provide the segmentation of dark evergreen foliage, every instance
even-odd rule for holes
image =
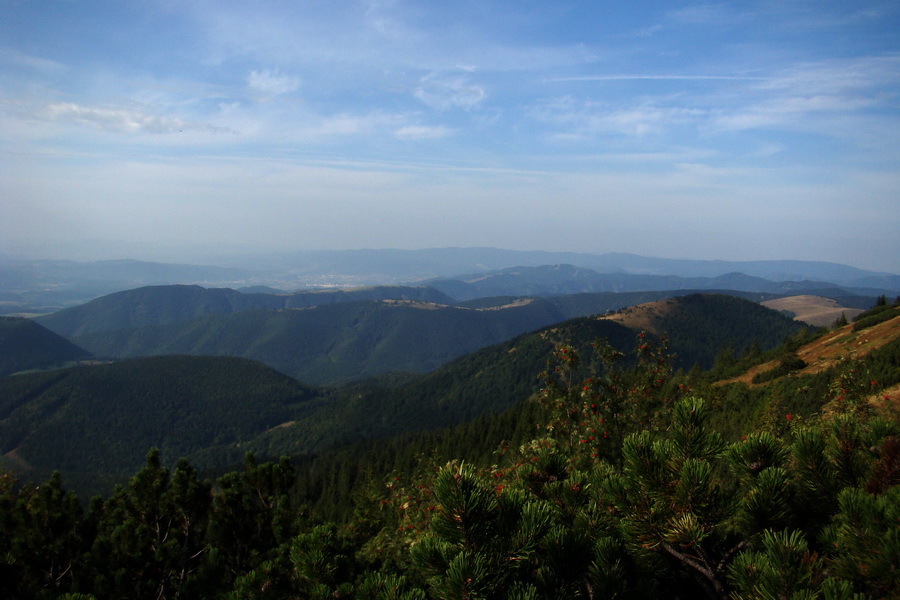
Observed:
[[[622,363],[616,350],[598,343],[598,363],[571,345],[558,345],[537,399],[500,415],[487,415],[455,429],[344,450],[341,458],[261,463],[247,455],[243,468],[207,482],[184,460],[166,469],[157,450],[149,452],[143,468],[106,498],[97,498],[85,509],[55,476],[42,486],[21,486],[6,474],[0,480],[0,587],[7,598],[359,598],[422,600],[433,598],[752,598],[769,597],[876,598],[896,596],[899,559],[896,524],[899,423],[875,417],[866,397],[890,382],[871,384],[871,373],[893,364],[896,378],[897,341],[862,360],[852,360],[824,375],[815,406],[803,415],[781,414],[777,424],[763,418],[744,423],[743,438],[732,441],[715,429],[716,417],[727,410],[710,387],[711,401],[700,400],[685,375],[671,374],[664,341],[639,336],[635,361]],[[480,457],[445,464],[447,456],[416,457],[417,451],[443,445],[450,454],[469,444]],[[355,499],[353,506],[328,518],[318,501],[332,493]],[[773,385],[754,402],[781,407],[774,397],[788,392]],[[620,435],[585,435],[599,424],[619,425]],[[519,441],[502,444],[489,439],[518,430]],[[485,452],[493,442],[500,453]]]
[[[90,358],[90,353],[33,321],[24,318],[0,317],[0,377],[20,371],[58,367],[70,362]]]
[[[870,400],[900,384],[900,339],[816,374],[775,378],[765,386],[711,385],[709,373],[678,371],[667,337],[637,334],[608,321],[580,319],[470,355],[423,378],[361,383],[327,391],[308,388],[268,368],[241,359],[164,357],[6,378],[0,382],[0,437],[4,451],[74,462],[77,451],[60,452],[75,429],[87,430],[106,451],[130,456],[135,450],[124,437],[116,440],[116,423],[136,415],[131,440],[151,449],[133,475],[107,495],[82,504],[57,472],[35,486],[0,472],[0,596],[80,600],[115,598],[361,598],[419,600],[454,598],[546,599],[593,598],[891,598],[900,594],[896,576],[900,554],[896,524],[900,475],[900,424],[887,405],[879,416]],[[763,344],[737,342],[719,353],[720,370],[767,357]],[[250,447],[276,454],[298,440],[321,440],[320,453],[272,460],[244,453]],[[792,337],[778,349],[788,370],[803,339],[806,333]],[[34,428],[45,428],[44,449],[28,437]],[[195,460],[174,460],[190,452],[201,466],[216,465],[216,470],[197,472]],[[186,430],[206,445],[185,446]],[[102,402],[109,397],[132,399],[126,406]],[[225,470],[215,457],[240,464]]]

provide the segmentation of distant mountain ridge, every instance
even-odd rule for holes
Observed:
[[[411,250],[387,249],[288,252],[227,259],[228,264],[248,268],[255,264],[266,263],[278,269],[292,269],[297,273],[363,275],[375,272],[402,282],[454,277],[460,274],[498,270],[516,266],[535,266],[559,264],[570,264],[604,273],[624,273],[689,277],[713,277],[735,272],[776,281],[801,280],[816,280],[857,287],[871,287],[867,278],[880,278],[893,289],[900,290],[900,274],[871,271],[837,263],[818,261],[784,260],[735,261],[655,258],[626,253],[593,254],[589,253],[508,250],[486,247],[413,249]]]
[[[685,277],[673,275],[646,275],[627,273],[603,273],[569,264],[558,264],[533,267],[515,267],[482,273],[475,273],[447,279],[427,280],[420,283],[437,289],[459,300],[505,295],[516,296],[538,295],[542,296],[581,293],[680,290],[723,290],[775,294],[796,294],[801,292],[840,296],[861,295],[878,296],[872,290],[852,289],[842,289],[829,282],[801,280],[774,281],[737,272],[733,272],[711,277]]]
[[[599,254],[533,251],[515,251],[492,248],[433,248],[420,250],[365,250],[313,251],[221,257],[212,265],[170,264],[131,260],[84,262],[10,259],[0,257],[0,314],[44,314],[81,303],[105,294],[148,285],[199,284],[205,287],[299,289],[325,287],[356,287],[364,285],[417,285],[426,280],[458,278],[460,274],[489,272],[516,267],[569,264],[603,274],[648,275],[687,278],[709,278],[738,273],[779,283],[793,281],[816,281],[829,283],[829,287],[857,288],[865,295],[900,295],[900,275],[866,270],[836,263],[788,260],[774,261],[728,261],[663,259],[620,253]]]
[[[208,315],[222,315],[253,310],[276,310],[306,308],[327,304],[368,300],[402,299],[449,304],[453,300],[430,287],[378,286],[345,290],[326,290],[280,294],[244,293],[227,288],[206,288],[194,285],[171,285],[167,286],[149,286],[115,293],[98,298],[82,305],[37,318],[35,320],[61,335],[76,336],[103,331],[176,323]]]

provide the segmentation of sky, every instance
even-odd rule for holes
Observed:
[[[291,250],[468,246],[597,253],[626,252],[658,257],[742,260],[789,259],[832,261],[875,270],[900,273],[900,4],[896,0],[636,1],[190,0],[0,0],[0,253],[85,259],[125,257],[186,262],[225,253]]]

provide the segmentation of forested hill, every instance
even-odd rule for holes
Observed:
[[[459,358],[433,372],[396,385],[370,381],[335,389],[312,389],[254,361],[222,357],[166,356],[123,360],[112,364],[87,366],[0,379],[0,453],[22,473],[39,480],[57,469],[82,493],[105,489],[139,466],[148,447],[159,447],[164,465],[186,455],[197,467],[219,469],[238,464],[248,450],[261,456],[304,455],[368,439],[381,439],[411,431],[431,430],[506,409],[525,400],[540,388],[539,374],[558,343],[572,343],[588,352],[591,343],[602,337],[623,353],[629,353],[635,342],[634,332],[616,323],[582,318],[510,340]]]
[[[221,357],[159,357],[0,380],[0,396],[8,406],[0,412],[0,436],[4,453],[19,449],[14,457],[47,471],[57,468],[67,473],[118,472],[136,467],[144,451],[152,445],[162,448],[164,460],[184,454],[199,466],[221,468],[239,461],[245,450],[264,456],[305,454],[364,439],[383,438],[409,431],[434,429],[514,407],[536,392],[542,384],[538,377],[559,345],[569,345],[590,358],[592,342],[603,339],[622,354],[631,355],[640,331],[609,319],[582,317],[542,328],[461,356],[424,375],[377,379],[326,390],[312,390],[256,363]],[[774,311],[731,296],[689,297],[669,301],[669,325],[683,325],[683,331],[673,327],[670,351],[704,364],[714,361],[720,343],[727,341],[741,348],[752,334],[764,350],[782,341],[773,331],[795,332],[804,327]],[[267,319],[310,315],[317,310],[341,311],[357,307],[348,325],[364,335],[382,335],[381,350],[391,355],[412,356],[446,344],[456,336],[476,335],[487,321],[468,321],[468,332],[452,315],[491,316],[507,311],[454,309],[445,318],[440,307],[391,306],[384,303],[347,303],[300,311],[239,313],[226,318],[263,316]],[[336,368],[314,354],[335,340],[319,329],[299,341],[285,328],[282,336],[297,346],[270,346],[273,361],[297,351],[319,371]],[[245,326],[263,339],[274,339],[264,320],[249,319]],[[378,311],[401,309],[413,313],[407,322],[395,322]],[[710,333],[721,320],[732,321],[717,338]],[[446,320],[441,328],[423,324],[418,318]],[[701,335],[702,343],[691,343],[689,322]],[[418,341],[425,330],[442,334],[424,342]],[[351,345],[345,350],[348,363],[353,356]],[[704,310],[709,313],[710,324],[703,324]],[[519,307],[540,307],[540,300]],[[127,453],[120,450],[130,445],[135,447]]]
[[[0,377],[23,370],[38,369],[60,366],[68,362],[90,357],[90,353],[55,333],[29,319],[9,317],[0,317]]]
[[[212,446],[240,444],[265,430],[317,410],[323,401],[321,393],[258,363],[238,358],[170,356],[127,360],[105,365],[85,366],[0,379],[0,453],[19,461],[20,468],[36,467],[38,477],[56,469],[83,478],[85,484],[120,481],[140,463],[150,446],[159,447],[163,461],[170,463],[178,458]]]
[[[537,299],[499,310],[478,310],[426,303],[397,301],[336,303],[303,310],[253,311],[204,317],[187,322],[82,335],[72,339],[100,356],[125,357],[171,354],[238,356],[258,360],[302,381],[315,384],[333,383],[394,371],[427,372],[461,355],[561,320],[559,312],[546,301]]]
[[[227,288],[206,288],[194,285],[166,285],[142,287],[106,295],[84,304],[37,318],[38,322],[61,335],[69,337],[105,331],[181,322],[212,314],[226,314],[254,310],[274,310],[304,308],[332,303],[371,300],[397,299],[452,304],[451,299],[436,290],[422,287],[378,286],[340,290],[327,290],[281,294],[243,293]]]
[[[898,597],[900,560],[896,536],[900,505],[898,398],[900,379],[900,306],[883,303],[837,331],[827,347],[849,350],[819,373],[792,372],[762,385],[720,384],[710,372],[674,373],[662,347],[650,334],[634,338],[635,360],[622,364],[602,343],[596,360],[585,346],[589,333],[630,333],[609,319],[578,319],[460,359],[456,377],[449,366],[409,399],[421,398],[421,416],[453,400],[429,390],[455,381],[474,382],[462,395],[486,403],[506,381],[528,378],[517,371],[550,347],[538,392],[507,410],[449,428],[371,441],[320,455],[268,462],[248,455],[240,467],[214,476],[194,469],[204,449],[173,466],[151,449],[141,469],[110,494],[82,505],[69,490],[71,470],[37,485],[22,484],[7,472],[0,473],[0,549],[3,557],[0,593],[3,597],[102,600],[121,598],[241,599],[328,598],[387,600],[619,598],[658,599],[811,598],[869,600]],[[19,439],[13,461],[71,442],[68,434],[85,432],[85,414],[97,421],[80,446],[56,456],[66,464],[98,456],[114,461],[120,447],[107,441],[115,433],[124,444],[149,440],[131,428],[175,427],[195,436],[208,424],[219,430],[211,440],[238,453],[254,444],[235,444],[223,419],[231,417],[264,430],[273,450],[276,434],[306,434],[313,423],[340,428],[339,412],[322,420],[333,401],[268,369],[235,359],[170,357],[4,378],[0,414],[45,440]],[[360,383],[337,403],[384,425],[413,407],[410,403],[390,404],[390,392],[373,402]],[[206,389],[203,373],[228,383],[206,394],[174,384],[184,379]],[[789,339],[773,353],[789,360],[812,349]],[[266,388],[264,396],[249,396],[254,411],[241,412],[246,379]],[[98,401],[109,393],[128,389],[139,407]],[[271,422],[318,407],[302,426]],[[874,338],[884,341],[860,358],[852,350]],[[166,394],[180,399],[202,395],[205,401],[167,404]]]
[[[87,304],[40,318],[40,322],[68,334],[73,342],[100,356],[121,358],[152,355],[177,354],[238,356],[259,360],[305,382],[327,384],[394,371],[426,372],[458,356],[565,319],[604,312],[675,295],[690,295],[690,291],[668,291],[580,294],[535,298],[502,297],[473,300],[458,304],[446,304],[448,297],[430,288],[381,287],[285,294],[244,294],[228,289],[206,289],[196,286],[160,286],[136,289],[99,298]],[[727,292],[763,300],[772,297],[764,294]],[[693,352],[682,355],[682,362],[695,361]],[[367,305],[358,298],[376,298]],[[309,306],[309,310],[291,310]]]
[[[741,354],[754,344],[759,351],[772,348],[788,337],[802,331],[813,331],[812,327],[796,321],[780,313],[759,304],[722,294],[693,294],[629,307],[602,317],[637,330],[646,330],[659,335],[666,334],[677,354],[677,364],[684,368],[691,368],[695,362],[706,369],[711,367],[717,354],[723,351]]]

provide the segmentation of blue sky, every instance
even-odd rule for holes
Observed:
[[[900,2],[888,1],[643,2],[351,1],[0,0],[0,252],[79,258],[124,257],[190,261],[219,252],[330,248],[415,248],[453,246],[633,253],[677,258],[826,260],[898,273],[900,265]]]

